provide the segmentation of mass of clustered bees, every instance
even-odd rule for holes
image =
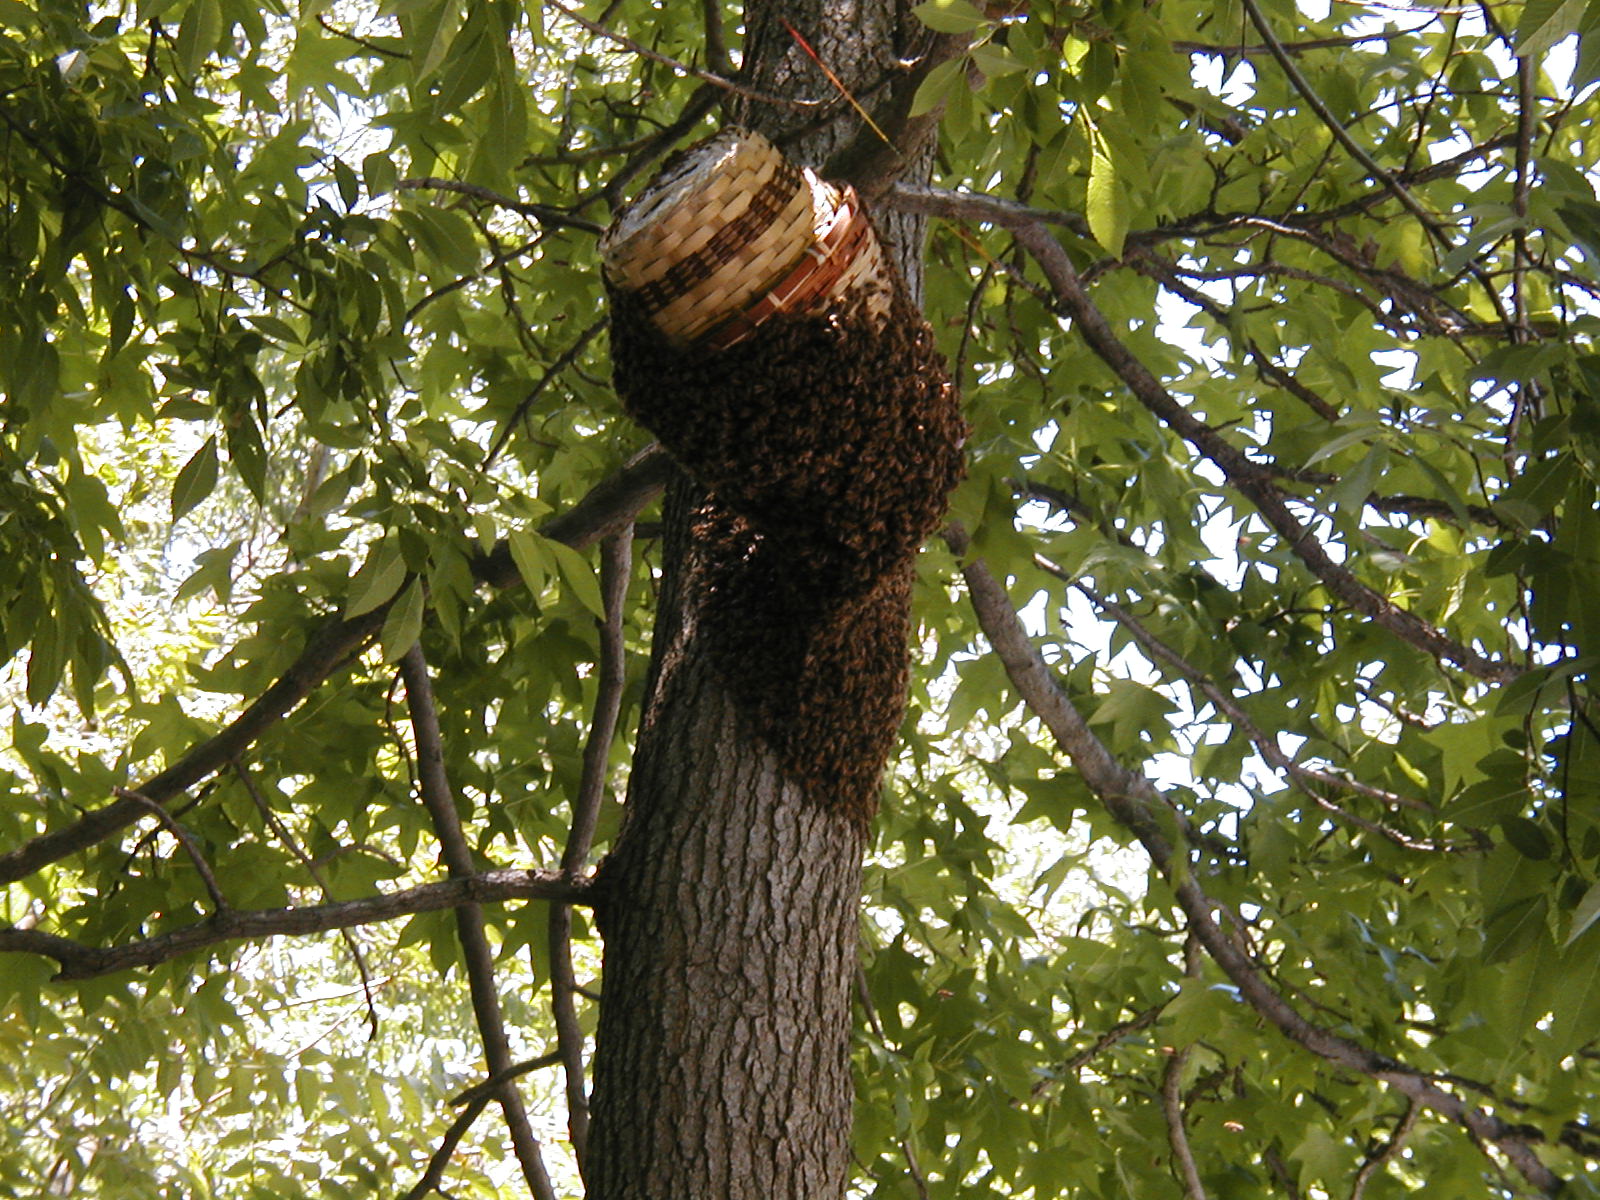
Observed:
[[[616,385],[628,412],[655,434],[704,493],[692,515],[691,588],[699,594],[698,625],[725,685],[753,726],[811,798],[865,822],[875,809],[878,779],[903,713],[908,664],[908,627],[913,560],[921,542],[940,525],[949,493],[963,473],[962,447],[968,428],[930,328],[896,287],[886,321],[875,318],[859,293],[818,315],[778,317],[761,326],[748,340],[721,351],[675,347],[659,334],[627,292],[612,293],[612,348]]]

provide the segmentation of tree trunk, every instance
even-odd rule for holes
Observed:
[[[698,554],[689,519],[701,497],[687,480],[671,489],[666,506],[665,568],[646,710],[638,738],[623,833],[602,871],[605,957],[586,1183],[594,1200],[825,1200],[843,1195],[849,1170],[852,1100],[849,1057],[864,828],[847,806],[822,804],[785,771],[773,749],[751,730],[718,671],[715,623],[703,622]],[[763,92],[810,99],[837,95],[796,44],[782,22],[797,29],[852,90],[869,88],[897,53],[896,30],[917,25],[890,0],[749,0],[745,75]],[[823,163],[857,128],[853,117],[783,142],[789,157],[812,165]],[[921,228],[901,225],[881,232],[909,280],[920,283]],[[810,118],[806,111],[754,106],[736,119],[776,138]]]

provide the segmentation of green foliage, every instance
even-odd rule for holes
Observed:
[[[968,397],[970,474],[953,508],[1093,732],[1119,761],[1150,776],[1193,834],[1181,861],[1274,988],[1311,1019],[1514,1120],[1573,1195],[1593,1195],[1600,988],[1600,508],[1596,5],[1551,0],[1436,12],[1267,4],[1265,16],[1323,117],[1233,4],[1033,1],[1022,13],[930,0],[916,17],[973,45],[921,81],[912,111],[943,111],[937,185],[1012,198],[1044,212],[1115,334],[1188,412],[1245,455],[1355,584],[1510,671],[1480,679],[1373,621],[1195,442],[1176,433],[1093,350],[1009,232],[977,221],[932,221],[925,300]],[[607,220],[605,186],[647,133],[685,110],[699,81],[533,4],[156,2],[85,9],[56,0],[0,0],[0,689],[10,711],[0,765],[0,853],[68,824],[180,760],[273,685],[329,616],[373,617],[375,636],[296,711],[172,807],[188,842],[152,821],[32,873],[0,894],[7,923],[109,947],[205,921],[214,909],[198,854],[237,910],[358,898],[440,877],[390,666],[420,637],[433,664],[455,801],[483,865],[552,866],[561,855],[596,693],[601,594],[589,558],[538,532],[645,442],[610,395],[592,223]],[[1176,894],[1022,701],[978,629],[949,549],[932,545],[918,566],[916,679],[867,874],[857,1140],[862,1195],[1120,1197],[1178,1195],[1161,1081],[1178,1070],[1186,1134],[1211,1197],[1341,1194],[1381,1155],[1366,1195],[1508,1196],[1510,1177],[1437,1110],[1407,1123],[1403,1155],[1383,1153],[1408,1108],[1398,1091],[1292,1045],[1193,944]],[[214,946],[154,967],[69,983],[33,953],[0,958],[0,1195],[387,1196],[420,1171],[481,1067],[453,924],[430,912],[351,935]],[[487,908],[519,1055],[551,1047],[542,903]],[[702,32],[675,7],[622,0],[608,26],[680,64],[704,59]],[[637,720],[660,548],[642,538],[629,597],[624,730]],[[487,1120],[463,1153],[454,1195],[513,1195],[512,1171]],[[474,573],[503,538],[521,586],[491,589]],[[535,1075],[529,1093],[555,1114],[559,1087]],[[1320,772],[1297,783],[1262,746]],[[1384,180],[1335,139],[1330,119],[1387,175]],[[580,978],[597,975],[594,941],[580,944]],[[625,783],[628,739],[613,750],[613,784]],[[380,1022],[368,1041],[362,969]]]

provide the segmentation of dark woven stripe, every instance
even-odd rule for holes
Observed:
[[[708,279],[755,240],[788,205],[797,191],[806,186],[801,172],[784,163],[754,196],[745,211],[717,231],[705,246],[675,263],[661,276],[638,289],[633,295],[649,315],[654,315]]]

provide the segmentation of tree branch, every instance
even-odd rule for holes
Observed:
[[[1531,1149],[1527,1134],[1440,1087],[1433,1078],[1304,1018],[1264,977],[1257,962],[1222,930],[1212,913],[1217,908],[1173,846],[1164,801],[1148,777],[1122,766],[1090,729],[1028,637],[1004,589],[979,559],[962,570],[981,628],[1004,665],[1013,686],[1046,727],[1113,818],[1136,837],[1174,893],[1195,937],[1238,989],[1241,998],[1280,1033],[1333,1066],[1374,1078],[1463,1126],[1470,1135],[1495,1144],[1531,1184],[1549,1193],[1558,1190],[1562,1181]],[[945,536],[959,556],[967,551],[966,534],[953,525]]]
[[[287,670],[232,722],[163,771],[130,790],[162,806],[240,757],[263,733],[295,709],[348,658],[358,652],[381,629],[389,607],[385,604],[356,618],[330,618],[312,632],[304,649]],[[664,451],[653,445],[635,455],[617,473],[598,484],[570,510],[547,521],[541,531],[548,537],[582,550],[626,523],[658,493],[676,470]],[[98,844],[136,822],[146,808],[136,800],[121,798],[86,814],[67,827],[43,834],[0,856],[0,885],[23,879],[47,865]],[[504,541],[472,564],[475,577],[497,588],[517,586],[521,579]]]
[[[163,827],[172,833],[190,859],[211,900],[215,913],[222,914],[232,910],[222,891],[214,873],[191,834],[163,807],[139,792],[117,787],[113,792],[119,799],[130,800],[154,815]]]
[[[450,878],[471,878],[476,872],[472,850],[462,829],[445,768],[442,740],[428,667],[419,642],[407,651],[400,662],[415,741],[419,791],[433,825]],[[514,1064],[500,1006],[493,951],[486,932],[481,905],[469,900],[453,910],[472,1002],[490,1074],[501,1075]],[[557,1200],[529,1120],[522,1097],[513,1080],[506,1079],[497,1094],[525,1180],[537,1200]]]
[[[1173,1051],[1164,1067],[1161,1086],[1162,1106],[1174,1162],[1182,1179],[1185,1200],[1208,1200],[1185,1129],[1182,1087],[1182,1074],[1189,1052],[1186,1048]]]
[[[1368,172],[1369,177],[1383,185],[1417,220],[1438,244],[1448,250],[1455,247],[1442,223],[1422,206],[1399,179],[1380,165],[1348,132],[1307,81],[1274,33],[1256,0],[1242,0],[1244,9],[1293,87],[1339,143]],[[1469,271],[1484,289],[1488,299],[1504,323],[1506,315],[1498,293],[1478,267],[1472,266]]]
[[[54,959],[63,967],[56,979],[84,979],[158,964],[216,943],[290,935],[306,935],[387,921],[414,914],[449,909],[468,902],[489,903],[516,900],[562,900],[569,903],[595,903],[592,887],[587,881],[566,881],[558,872],[506,868],[350,901],[262,910],[234,910],[142,940],[111,947],[95,947],[34,929],[0,928],[0,952],[30,952]]]
[[[1095,1039],[1092,1043],[1070,1056],[1063,1065],[1062,1072],[1076,1073],[1105,1050],[1126,1038],[1154,1024],[1166,1007],[1166,1002],[1143,1010],[1133,1017],[1114,1025]],[[1059,1081],[1046,1077],[1033,1084],[1031,1094],[1036,1098],[1045,1093]]]
[[[589,325],[557,359],[527,393],[509,418],[480,463],[479,470],[487,470],[493,463],[527,412],[548,386],[576,361],[596,335],[607,327],[608,318],[604,315]]]
[[[1434,809],[1424,801],[1394,793],[1302,764],[1282,750],[1276,740],[1259,727],[1233,698],[1196,667],[1155,636],[1133,615],[1039,555],[1034,561],[1047,572],[1065,580],[1109,616],[1127,629],[1150,656],[1181,674],[1252,742],[1267,763],[1297,781],[1303,793],[1330,815],[1409,850],[1432,852],[1475,848],[1469,844],[1456,845],[1413,839],[1408,835],[1350,813],[1323,797],[1312,785],[1351,793],[1393,808],[1406,808],[1426,812]]]
[[[431,190],[457,194],[529,217],[547,228],[571,228],[595,235],[603,234],[604,227],[594,222],[573,216],[559,208],[509,197],[484,186],[455,180],[433,177],[402,179],[395,184],[396,190]]]
[[[1406,642],[1483,680],[1505,683],[1522,673],[1522,667],[1486,657],[1460,644],[1359,581],[1349,569],[1332,559],[1323,545],[1293,513],[1265,467],[1253,461],[1185,409],[1116,335],[1102,313],[1086,296],[1064,248],[1039,219],[1021,219],[986,202],[982,219],[1007,220],[1018,241],[1033,255],[1084,338],[1145,407],[1192,444],[1223,471],[1231,485],[1253,503],[1290,549],[1339,599]]]
[[[601,581],[605,618],[600,627],[597,692],[593,717],[584,748],[582,772],[573,807],[572,822],[561,862],[562,878],[576,879],[586,865],[606,790],[610,754],[626,682],[626,653],[623,628],[626,593],[632,570],[632,529],[627,527],[602,542]],[[551,996],[559,1050],[565,1073],[569,1134],[581,1175],[586,1167],[589,1118],[584,1059],[584,1036],[578,1017],[575,996],[578,987],[571,954],[571,909],[556,902],[550,906],[549,933]]]
[[[1369,1154],[1358,1171],[1352,1187],[1350,1200],[1362,1200],[1367,1184],[1376,1173],[1402,1149],[1422,1110],[1422,1104],[1414,1099],[1409,1103],[1406,1111],[1393,1133],[1386,1143]]]
[[[465,1106],[449,1126],[424,1171],[412,1188],[400,1200],[421,1200],[433,1191],[437,1190],[456,1148],[480,1113],[504,1086],[516,1078],[533,1070],[559,1062],[558,1055],[548,1054],[514,1064],[504,1072],[489,1077],[454,1099],[451,1103]]]

